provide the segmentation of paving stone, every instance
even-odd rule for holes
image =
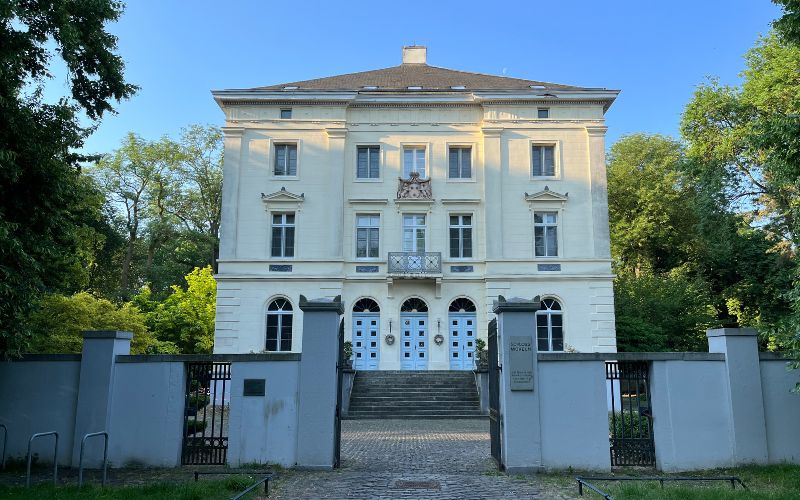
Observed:
[[[351,420],[342,422],[342,467],[331,472],[311,471],[288,471],[281,473],[271,490],[271,498],[303,498],[424,499],[469,499],[572,498],[570,494],[546,488],[533,476],[511,476],[499,472],[490,455],[490,442],[487,419],[465,420]]]

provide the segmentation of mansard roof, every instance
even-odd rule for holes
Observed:
[[[421,63],[404,63],[397,66],[380,69],[286,83],[255,88],[250,90],[279,90],[360,91],[367,90],[371,91],[412,92],[445,91],[463,90],[468,91],[480,90],[527,91],[535,90],[541,92],[548,89],[559,90],[589,90],[586,88],[539,81],[454,70]]]

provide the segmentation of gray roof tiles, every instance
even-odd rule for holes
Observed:
[[[502,90],[506,91],[521,90],[583,90],[585,88],[538,81],[454,70],[423,64],[402,64],[398,66],[375,70],[339,75],[328,77],[255,88],[254,90],[281,90],[288,87],[298,87],[290,90],[314,90],[327,91],[339,90],[362,91],[400,91],[419,92],[420,89],[410,90],[409,87],[421,87],[421,91],[452,90]]]

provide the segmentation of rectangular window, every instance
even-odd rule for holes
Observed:
[[[280,109],[280,118],[283,119],[291,119],[292,117],[292,109],[290,108]]]
[[[448,177],[451,179],[469,179],[472,177],[471,158],[471,147],[449,147],[449,164]]]
[[[379,160],[380,150],[379,146],[359,146],[357,149],[357,170],[356,177],[360,179],[376,179],[380,177],[379,164]]]
[[[271,257],[294,257],[295,226],[295,213],[272,213]]]
[[[275,155],[274,176],[297,176],[297,144],[275,144]]]
[[[380,215],[356,215],[356,258],[379,258],[379,239]]]
[[[561,313],[540,312],[536,314],[537,342],[537,347],[538,351],[564,351],[563,330],[563,318]]]
[[[293,317],[291,313],[289,314],[267,314],[266,343],[266,351],[291,351],[292,331],[292,327]]]
[[[403,150],[403,178],[410,178],[411,172],[418,172],[421,179],[422,178],[426,178],[426,170],[425,159],[426,147],[405,147]]]
[[[557,236],[558,216],[557,212],[534,212],[535,257],[553,257],[558,256],[558,245]]]
[[[403,215],[403,252],[425,252],[426,228],[426,215]]]
[[[449,221],[450,258],[472,258],[472,215],[450,215]]]
[[[537,177],[546,176],[552,177],[556,175],[555,168],[555,146],[551,145],[534,145],[532,148],[532,175]]]
[[[549,108],[538,108],[537,113],[537,117],[540,119],[545,119],[549,118]]]

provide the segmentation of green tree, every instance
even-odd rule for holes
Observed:
[[[52,294],[43,297],[39,303],[38,308],[30,317],[28,323],[35,332],[31,344],[29,352],[42,353],[72,353],[81,352],[83,339],[82,332],[89,330],[119,330],[130,331],[134,334],[131,344],[131,352],[135,354],[170,353],[178,353],[177,348],[173,343],[160,341],[146,328],[146,316],[130,303],[118,306],[108,300],[97,298],[86,292],[81,292],[71,296]]]
[[[672,269],[686,260],[694,237],[695,216],[692,207],[693,189],[682,179],[686,160],[682,146],[674,139],[657,135],[635,134],[622,138],[611,147],[607,158],[608,170],[609,212],[612,254],[617,268],[629,270],[639,274],[644,271],[663,272]]]
[[[774,29],[788,41],[795,44],[800,45],[800,0],[772,0],[777,4],[783,7],[784,16],[773,22]]]
[[[712,299],[706,284],[701,280],[690,277],[678,270],[667,273],[658,274],[644,273],[637,275],[627,272],[618,275],[615,281],[615,300],[617,347],[622,352],[653,351],[707,351],[705,330],[715,324],[716,312],[711,305]]]
[[[147,324],[150,329],[159,339],[171,342],[177,345],[182,353],[209,353],[213,351],[215,322],[216,294],[216,283],[211,268],[208,266],[203,268],[196,268],[185,276],[187,285],[185,289],[176,285],[172,287],[172,293],[161,303],[154,301],[149,288],[145,287],[133,300],[142,310],[147,311]]]
[[[0,354],[24,351],[31,333],[24,321],[42,292],[61,288],[76,259],[77,234],[82,224],[81,208],[86,192],[80,185],[80,161],[88,159],[76,154],[94,125],[108,112],[113,112],[113,104],[132,95],[136,88],[124,81],[124,63],[116,53],[116,38],[104,30],[106,24],[117,20],[122,11],[122,3],[111,0],[80,2],[69,0],[36,1],[32,0],[9,0],[0,7],[0,129],[0,314]],[[42,82],[50,77],[49,65],[55,55],[64,61],[69,74],[69,94],[54,104],[43,102]],[[85,128],[79,124],[79,114],[84,114],[91,124]]]

